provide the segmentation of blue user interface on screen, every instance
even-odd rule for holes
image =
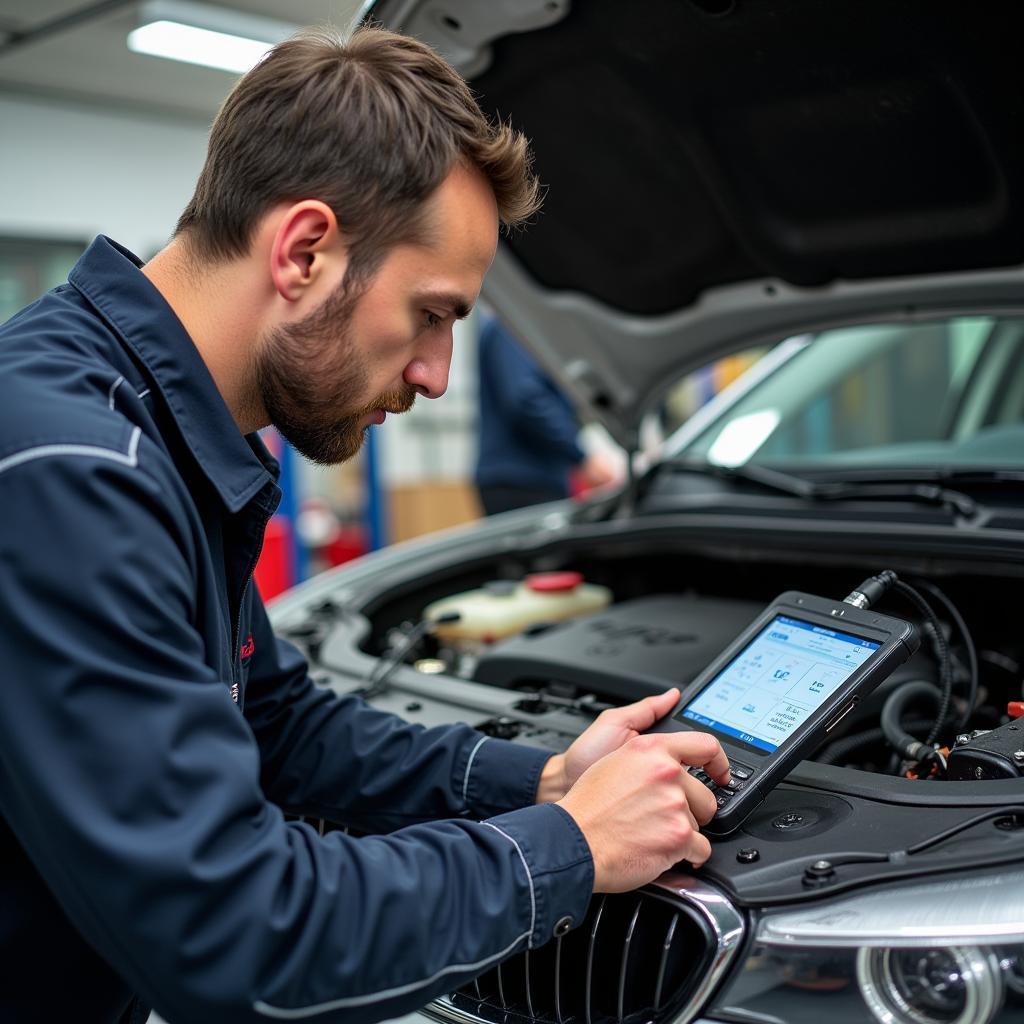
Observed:
[[[882,645],[875,642],[785,616],[778,616],[713,680],[677,715],[768,752],[773,752]]]

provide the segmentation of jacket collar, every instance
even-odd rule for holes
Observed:
[[[242,436],[194,342],[162,295],[141,271],[142,260],[102,234],[94,240],[70,273],[68,281],[86,297],[150,373],[195,460],[232,514],[238,511],[277,474],[278,466],[257,435]]]

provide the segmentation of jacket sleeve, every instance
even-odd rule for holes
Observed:
[[[0,536],[0,645],[4,704],[0,722],[0,812],[77,930],[143,997],[169,1020],[226,1024],[269,1020],[374,1021],[411,1011],[518,949],[545,942],[562,916],[582,920],[592,884],[592,864],[586,842],[568,815],[555,805],[528,807],[481,822],[454,820],[410,826],[385,837],[354,839],[337,832],[321,837],[303,823],[288,823],[260,789],[260,751],[227,686],[205,664],[202,639],[193,627],[195,550],[158,470],[149,471],[145,441],[136,466],[125,459],[63,455],[6,461],[0,472],[0,500],[6,525]]]
[[[484,327],[481,337],[480,354],[493,383],[493,392],[505,412],[506,419],[515,424],[517,430],[527,442],[539,445],[544,449],[562,454],[575,465],[583,460],[585,454],[576,441],[579,425],[572,406],[529,353],[525,351],[498,321],[493,320]]]
[[[244,711],[260,747],[262,788],[273,801],[293,813],[322,817],[373,832],[386,832],[407,824],[444,817],[485,817],[534,803],[540,773],[550,753],[485,736],[463,724],[427,729],[373,708],[357,697],[341,697],[311,681],[304,657],[287,641],[274,637],[258,595],[253,608],[254,659],[245,693]]]

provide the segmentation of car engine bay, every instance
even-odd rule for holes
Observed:
[[[804,861],[834,845],[836,856],[863,848],[868,817],[873,838],[891,814],[895,831],[886,838],[911,840],[963,817],[963,808],[1013,803],[1024,764],[1017,732],[1024,642],[1014,601],[996,596],[1011,593],[1018,567],[950,557],[941,563],[877,545],[877,553],[841,559],[817,552],[755,550],[750,544],[711,544],[696,537],[653,540],[605,525],[517,552],[453,559],[428,574],[397,566],[377,573],[372,585],[342,601],[337,596],[306,603],[303,615],[291,614],[280,632],[304,648],[317,680],[428,726],[461,720],[491,736],[561,751],[599,712],[690,681],[779,591],[791,587],[839,598],[870,571],[889,566],[917,586],[934,610],[943,641],[916,608],[895,594],[887,595],[879,609],[915,622],[924,637],[919,651],[863,701],[830,742],[800,766],[735,835],[715,846],[724,853],[705,868],[743,900],[778,894],[775,866],[787,879],[786,896],[799,899],[820,886],[804,886]],[[984,846],[988,857],[1017,856],[1017,831],[1024,819],[1012,814],[929,857],[929,870]],[[912,764],[894,750],[891,724],[924,741],[940,705],[942,650],[949,661],[950,711],[935,743],[939,753],[925,764]],[[542,598],[587,588],[603,593],[602,606],[559,617],[520,613],[521,597],[536,598],[538,581]],[[820,888],[842,888],[898,868],[888,864],[858,864],[825,879]],[[755,840],[777,847],[778,862],[761,848],[757,863],[737,864],[734,852]],[[460,617],[470,620],[481,605],[499,617],[460,631]],[[907,809],[929,811],[920,822]]]
[[[734,834],[714,840],[712,857],[697,873],[687,868],[635,893],[596,898],[587,920],[558,946],[524,953],[450,996],[441,1015],[455,1008],[477,1020],[544,1019],[631,1020],[630,1005],[643,1019],[688,1020],[698,1010],[723,1020],[760,1020],[745,1010],[783,1000],[777,1019],[789,1019],[795,994],[816,1015],[823,974],[851,1000],[850,1019],[860,1020],[869,999],[933,999],[935,971],[954,970],[937,952],[895,952],[866,944],[859,955],[836,947],[830,925],[812,952],[779,947],[765,928],[798,912],[826,921],[834,904],[922,890],[927,906],[960,895],[967,877],[1015,870],[1024,836],[1024,788],[1017,730],[1024,646],[1014,594],[1023,570],[1010,530],[968,537],[940,527],[941,543],[919,524],[904,531],[890,524],[761,516],[754,520],[699,514],[590,522],[561,513],[524,513],[439,543],[398,547],[307,583],[270,610],[276,629],[306,651],[315,680],[429,727],[460,720],[491,736],[561,752],[602,711],[690,681],[782,590],[793,588],[839,600],[867,576],[887,567],[915,587],[934,613],[934,624],[900,593],[887,593],[876,608],[914,623],[923,637],[919,650],[845,718],[835,737],[791,772]],[[993,985],[988,1014],[963,1017],[928,1011],[921,1021],[1009,1020],[1024,1007],[1021,949],[1014,943],[993,948],[997,967],[978,969]],[[911,764],[893,745],[892,724],[923,743],[942,704],[945,657],[950,709],[935,741],[936,755]],[[580,608],[548,617],[534,614],[537,598],[563,600]],[[728,1005],[706,1010],[710,992],[729,976]],[[655,953],[639,955],[667,929],[658,970],[626,965],[655,962]],[[956,1005],[974,1014],[971,990],[959,986]],[[745,959],[738,975],[725,969],[741,949]],[[921,901],[909,903],[903,921],[921,913]],[[707,962],[679,950],[704,948]]]

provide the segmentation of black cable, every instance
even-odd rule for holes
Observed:
[[[915,581],[916,585],[935,597],[943,605],[962,636],[967,655],[969,676],[966,706],[961,716],[957,719],[956,726],[957,730],[962,729],[967,723],[975,707],[979,686],[979,663],[977,651],[973,638],[964,620],[956,607],[940,588],[927,581]]]
[[[939,675],[942,698],[938,714],[925,742],[929,747],[933,744],[942,728],[948,713],[952,692],[952,677],[948,645],[935,612],[917,590],[897,578],[892,585],[893,589],[909,600],[927,620],[932,627],[939,665]]]
[[[899,582],[896,573],[890,570],[885,570],[880,573],[865,580],[855,589],[843,599],[843,603],[849,604],[860,609],[865,609],[877,604],[887,591]]]
[[[918,591],[898,578],[895,572],[886,570],[867,579],[845,598],[844,602],[861,609],[872,607],[891,589],[900,594],[910,602],[927,621],[933,633],[939,667],[941,698],[938,714],[924,743],[928,748],[933,746],[946,721],[952,696],[952,675],[950,651],[937,616],[929,603]],[[920,742],[901,731],[900,742],[908,749],[919,750]]]
[[[906,848],[885,853],[875,853],[855,854],[845,857],[827,858],[829,864],[832,868],[863,863],[899,863],[907,858],[930,849],[988,820],[1014,815],[1024,815],[1024,806],[1012,805],[1008,807],[991,808]]]
[[[929,849],[954,836],[987,820],[1000,817],[1014,815],[1024,815],[1024,806],[1015,805],[1010,807],[992,808],[913,845],[898,853],[903,855],[910,856]]]

